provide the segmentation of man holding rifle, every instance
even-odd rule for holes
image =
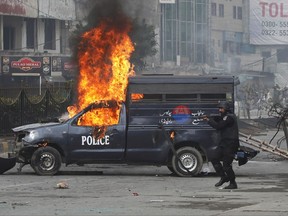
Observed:
[[[215,158],[211,158],[211,162],[217,174],[221,177],[220,181],[215,184],[215,187],[223,186],[222,185],[227,182],[231,183],[223,189],[237,189],[237,184],[235,180],[235,174],[232,167],[232,163],[234,159],[236,153],[239,147],[239,139],[237,118],[236,115],[231,113],[230,106],[228,102],[224,101],[220,101],[217,107],[219,108],[219,112],[221,116],[220,118],[206,116],[202,119],[206,120],[209,125],[219,131],[220,135],[220,141],[215,151],[216,151]]]

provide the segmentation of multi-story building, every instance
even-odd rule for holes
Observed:
[[[208,0],[178,0],[171,4],[161,4],[161,59],[163,62],[170,61],[176,62],[177,65],[190,64],[204,64],[209,62],[208,55],[209,50],[208,17],[207,10],[208,12]]]
[[[202,72],[201,66],[210,63],[209,54],[210,39],[209,30],[209,21],[208,16],[209,0],[156,0],[139,1],[131,0],[129,1],[122,2],[127,10],[133,17],[137,17],[141,19],[145,19],[147,23],[154,26],[157,35],[158,51],[157,55],[151,58],[147,58],[147,65],[152,67],[152,72],[161,73],[171,73],[188,74]],[[129,6],[127,6],[126,2],[130,2]],[[200,71],[196,69],[200,67]]]
[[[230,63],[235,65],[239,64],[237,68],[239,71],[240,62],[237,56],[241,56],[241,50],[243,42],[244,29],[243,20],[245,16],[243,18],[243,7],[242,0],[226,1],[228,0],[211,0],[210,7],[210,24],[211,44],[210,48],[211,54],[211,62],[214,66],[218,67],[222,67],[226,69],[233,70],[233,66],[229,68],[227,64]]]
[[[25,84],[38,83],[42,77],[42,82],[48,81],[53,77],[58,77],[57,83],[63,81],[62,75],[68,75],[71,67],[70,58],[70,53],[68,41],[72,24],[76,19],[75,1],[59,0],[61,1],[51,0],[0,0],[0,53],[1,61],[0,78],[2,87],[8,86],[19,85],[19,83]]]
[[[155,72],[162,71],[169,72],[169,68],[177,70],[170,70],[174,73],[183,72],[182,67],[187,67],[184,73],[194,73],[197,65],[203,68],[208,67],[207,73],[217,72],[250,75],[256,75],[260,72],[268,72],[285,76],[287,57],[288,51],[287,46],[288,42],[283,35],[288,31],[284,29],[285,19],[288,13],[288,3],[284,1],[267,0],[261,5],[259,1],[241,0],[147,0],[120,0],[125,13],[133,18],[144,19],[155,28],[158,52],[156,56],[147,58],[147,65]],[[99,0],[20,0],[0,0],[0,33],[1,79],[3,84],[3,76],[12,80],[20,79],[25,80],[28,75],[38,80],[40,76],[53,77],[69,74],[71,52],[68,45],[69,37],[75,23],[84,19]],[[270,32],[281,32],[282,36],[264,35]],[[281,21],[282,28],[276,30],[273,25],[280,25]]]
[[[243,0],[210,0],[210,24],[211,44],[210,48],[211,56],[211,65],[220,68],[229,73],[241,74],[247,78],[260,77],[266,77],[271,80],[271,74],[276,77],[275,81],[279,83],[283,86],[288,82],[284,71],[287,70],[288,40],[286,34],[288,35],[285,27],[288,26],[286,21],[288,14],[288,2],[283,0],[278,1],[270,0],[265,1]]]

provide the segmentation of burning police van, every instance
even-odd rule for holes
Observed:
[[[165,166],[178,176],[194,176],[200,173],[203,163],[210,161],[218,142],[218,133],[200,118],[204,115],[218,114],[217,103],[222,100],[231,102],[232,111],[234,111],[234,89],[236,77],[228,76],[181,76],[157,75],[145,76],[130,76],[126,93],[126,101],[105,100],[93,103],[72,117],[62,122],[40,123],[22,126],[12,129],[17,136],[15,144],[16,148],[15,155],[16,161],[21,165],[30,164],[38,175],[55,175],[60,169],[62,164],[101,164],[106,163],[142,165]],[[89,123],[82,124],[83,120],[94,116],[100,116],[104,119],[103,124],[90,126]],[[109,124],[104,124],[112,115],[110,110],[114,110],[117,116],[117,121]]]

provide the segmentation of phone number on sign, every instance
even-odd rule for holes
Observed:
[[[278,30],[280,31],[274,30],[262,30],[261,34],[263,35],[276,36],[288,36],[288,30]]]
[[[288,20],[287,22],[283,21],[278,22],[272,21],[262,21],[262,27],[271,27],[269,28],[273,27],[277,27],[284,28],[288,27]]]

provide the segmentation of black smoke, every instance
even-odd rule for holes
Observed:
[[[131,24],[131,29],[129,35],[134,45],[135,49],[131,56],[131,62],[135,67],[135,71],[144,70],[146,65],[145,61],[145,57],[154,56],[157,52],[156,48],[157,44],[156,39],[155,29],[153,25],[148,25],[144,19],[138,17],[132,18],[124,12],[123,8],[129,1],[111,0],[103,0],[99,1],[90,1],[94,3],[91,10],[87,16],[85,22],[86,24],[79,23],[76,27],[76,30],[72,34],[69,41],[70,47],[72,51],[73,62],[77,65],[78,46],[80,43],[82,34],[98,26],[102,19],[110,20],[109,21],[117,31],[127,30],[127,23],[130,22]],[[137,4],[137,1],[133,2],[133,4]]]

